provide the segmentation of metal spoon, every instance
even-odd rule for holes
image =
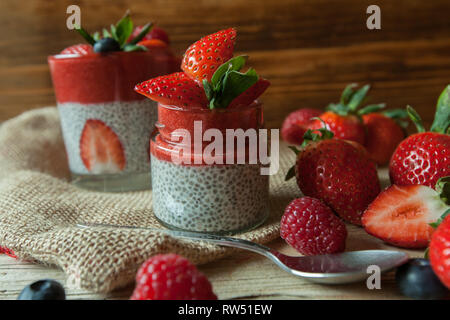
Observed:
[[[164,233],[174,237],[192,240],[199,240],[214,243],[223,246],[233,247],[251,251],[263,255],[269,259],[282,269],[294,275],[317,283],[330,284],[339,284],[350,283],[364,280],[369,276],[368,269],[369,266],[375,266],[379,267],[380,272],[385,272],[401,265],[408,260],[408,255],[402,252],[385,250],[369,250],[310,256],[288,256],[270,248],[250,241],[231,237],[201,233],[149,228],[130,226],[124,226],[105,224],[97,224],[81,223],[76,225],[81,228],[104,227],[134,229],[141,229]]]

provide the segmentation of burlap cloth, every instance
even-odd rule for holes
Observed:
[[[131,283],[140,264],[152,255],[171,252],[182,255],[197,264],[209,262],[233,253],[235,249],[225,248],[201,242],[179,240],[155,231],[102,228],[82,229],[74,225],[78,222],[104,223],[162,228],[152,214],[152,191],[120,193],[104,193],[82,190],[68,183],[69,172],[56,108],[48,107],[27,112],[2,124],[0,128],[0,245],[13,251],[19,259],[60,267],[67,275],[67,285],[95,291],[106,292]],[[285,205],[299,192],[293,181],[286,183],[282,178],[293,161],[293,155],[282,144],[280,160],[280,169],[277,175],[271,177],[270,190],[271,215],[266,223],[257,229],[238,236],[261,244],[279,237],[279,221]]]

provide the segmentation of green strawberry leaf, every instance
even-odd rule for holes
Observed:
[[[435,229],[437,228],[448,215],[450,215],[450,209],[448,209],[436,222],[428,224]]]
[[[101,38],[100,34],[99,32],[95,32],[92,36],[95,41],[99,41]]]
[[[386,106],[386,104],[382,103],[380,104],[374,104],[368,105],[357,112],[357,114],[361,116],[364,115],[377,112],[385,108]]]
[[[129,44],[136,44],[144,38],[153,27],[153,23],[151,22],[143,26],[142,30],[139,33],[134,39],[129,42]],[[130,34],[131,36],[131,33]],[[128,38],[127,39],[128,41]]]
[[[133,44],[127,44],[121,49],[125,52],[143,51],[148,51],[148,49],[144,46]]]
[[[425,132],[426,131],[423,125],[423,124],[422,120],[420,116],[412,107],[408,105],[406,109],[408,115],[411,120],[416,126],[418,132],[421,133]]]
[[[203,81],[203,85],[206,97],[207,97],[208,101],[211,101],[214,97],[214,90],[211,85],[209,81],[205,79]]]
[[[124,48],[123,47],[131,34],[132,34],[133,30],[133,23],[130,17],[128,12],[116,25],[115,28],[115,32],[117,39],[116,39],[119,43],[121,48]]]
[[[427,248],[426,249],[424,253],[424,259],[429,259],[429,247]]]
[[[357,86],[356,82],[351,84],[347,85],[343,92],[342,93],[340,101],[341,104],[344,105],[348,104],[348,103],[355,92],[354,88],[358,87]]]
[[[370,85],[366,85],[359,89],[352,95],[348,104],[348,108],[351,112],[355,112],[356,110],[362,103],[366,98],[366,96],[370,88]]]
[[[435,190],[439,193],[441,199],[445,204],[450,205],[450,176],[445,176],[447,177],[441,177],[437,182],[435,186]]]
[[[258,81],[259,77],[254,69],[250,68],[246,73],[242,73],[234,70],[227,72],[226,73],[223,78],[222,87],[220,94],[216,94],[214,101],[214,104],[210,104],[210,108],[225,108],[237,97],[252,86]]]
[[[211,83],[213,87],[216,87],[220,82],[220,81],[225,74],[226,73],[232,71],[240,71],[245,64],[248,59],[248,56],[239,56],[232,58],[217,68],[211,79]]]
[[[438,100],[437,105],[434,121],[431,127],[430,131],[435,132],[444,133],[448,133],[448,129],[450,128],[450,85],[448,85],[443,91],[440,96]]]
[[[392,110],[387,110],[382,112],[382,114],[392,119],[407,119],[408,117],[407,111],[404,109],[390,109]]]
[[[80,26],[75,26],[75,29],[89,44],[94,45],[96,42],[96,40],[85,30]]]
[[[116,28],[112,23],[110,28],[111,32],[111,37],[117,41],[119,42],[119,40],[116,32]]]
[[[102,32],[103,34],[103,38],[112,38],[112,35],[111,34],[108,30],[104,28]]]
[[[328,111],[331,111],[342,116],[344,116],[348,115],[348,109],[346,105],[345,104],[337,103],[339,104],[331,103],[326,107],[327,112]]]
[[[291,167],[288,171],[285,177],[285,181],[287,181],[294,177],[295,177],[295,165]]]

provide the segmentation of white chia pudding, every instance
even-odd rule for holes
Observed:
[[[117,102],[89,104],[71,103],[73,102],[57,104],[60,116],[63,136],[68,157],[70,170],[76,174],[84,175],[106,173],[113,173],[111,172],[96,172],[87,168],[80,153],[80,146],[82,133],[87,121],[101,121],[115,133],[123,150],[124,158],[124,165],[120,170],[120,174],[127,173],[150,172],[149,145],[150,137],[157,119],[157,112],[156,103],[148,99],[131,102]]]
[[[261,165],[244,164],[201,166],[177,165],[167,161],[159,159],[152,155],[151,162],[154,213],[159,220],[168,227],[191,231],[217,233],[234,233],[255,227],[264,221],[268,214],[269,176],[260,174]]]

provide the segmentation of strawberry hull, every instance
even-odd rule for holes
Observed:
[[[48,58],[61,122],[62,131],[74,184],[85,188],[102,191],[124,191],[150,188],[149,140],[157,118],[156,104],[135,93],[133,89],[136,83],[149,77],[177,71],[179,61],[168,50],[157,49],[146,52],[116,52],[105,54],[91,53],[87,55],[56,55]]]

